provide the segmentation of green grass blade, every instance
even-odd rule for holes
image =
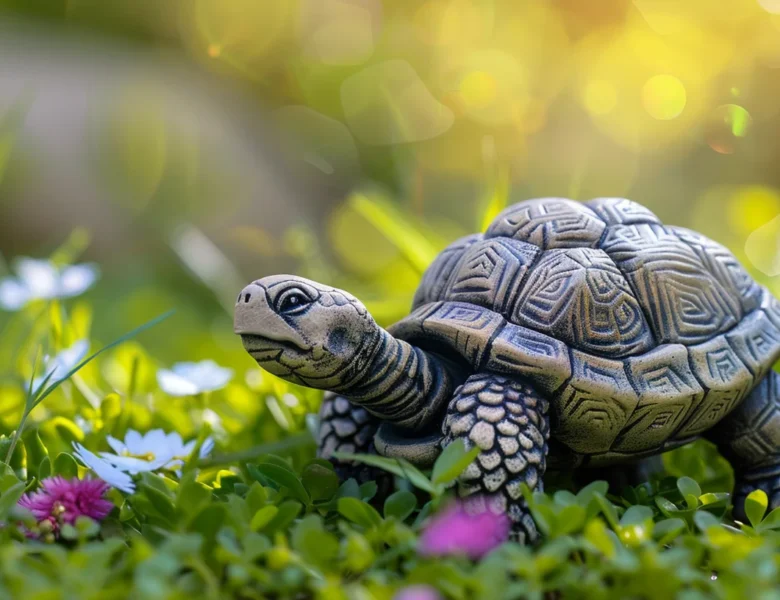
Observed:
[[[428,241],[423,234],[405,219],[389,204],[362,194],[353,194],[349,200],[350,206],[394,244],[411,265],[421,273],[425,270],[437,255],[437,251]]]
[[[35,400],[32,406],[33,408],[39,404],[62,383],[102,353],[124,342],[153,327],[173,315],[175,311],[171,310],[149,321],[127,333],[87,357],[72,369],[63,377],[59,379],[50,386],[39,396]]]

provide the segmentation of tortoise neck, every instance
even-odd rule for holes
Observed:
[[[379,329],[379,337],[365,368],[352,380],[335,390],[377,417],[411,430],[420,429],[430,422],[444,407],[451,397],[455,386],[454,378],[444,361],[404,341],[397,339],[383,329]]]

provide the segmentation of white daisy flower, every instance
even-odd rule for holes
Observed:
[[[133,474],[146,471],[154,471],[162,469],[177,471],[183,466],[185,460],[189,458],[196,446],[196,440],[185,443],[178,432],[167,434],[161,429],[156,429],[143,434],[129,429],[123,442],[111,436],[107,436],[107,441],[116,454],[101,452],[101,457],[120,470]],[[209,436],[202,444],[199,453],[199,458],[204,458],[209,455],[215,444]]]
[[[58,267],[49,261],[23,257],[15,261],[15,266],[16,277],[11,276],[0,279],[0,308],[9,311],[19,310],[31,301],[39,299],[69,298],[82,294],[94,284],[100,274],[97,266],[93,264],[81,264],[62,267]]]
[[[135,484],[129,475],[88,450],[81,444],[74,442],[73,445],[75,449],[74,455],[87,467],[96,473],[97,476],[112,486],[126,493],[131,494],[135,491]]]
[[[183,362],[177,363],[170,369],[160,369],[157,373],[158,384],[163,391],[173,396],[187,396],[220,389],[226,385],[233,378],[233,370],[221,367],[211,360],[205,360],[200,362]]]
[[[160,469],[173,459],[174,455],[164,431],[160,429],[156,429],[143,434],[131,429],[126,433],[124,441],[119,440],[109,435],[106,440],[115,453],[100,452],[101,457],[119,469],[132,474]]]
[[[33,380],[33,391],[36,391],[46,378],[49,377],[47,386],[52,384],[62,379],[85,358],[89,349],[89,342],[86,340],[79,340],[70,347],[61,351],[53,357],[44,357],[44,365],[43,374]]]

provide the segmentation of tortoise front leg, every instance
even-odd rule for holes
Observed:
[[[448,409],[443,428],[444,445],[463,438],[468,448],[478,446],[481,450],[475,461],[464,471],[459,483],[459,491],[462,496],[485,496],[488,509],[507,512],[513,522],[513,528],[518,541],[534,541],[539,535],[521,492],[521,484],[526,483],[531,490],[542,490],[548,449],[549,427],[548,409],[550,404],[530,386],[494,374],[477,374],[471,376],[457,389]]]
[[[335,459],[332,454],[339,452],[354,454],[375,454],[374,437],[381,422],[361,407],[350,402],[342,396],[328,391],[324,396],[319,415],[320,420],[317,443],[317,456],[332,462],[341,482],[353,477],[359,484],[374,480],[379,488],[380,498],[392,488],[392,478],[386,472],[364,464]]]
[[[337,460],[333,458],[333,454],[337,452],[357,454],[375,453],[373,439],[379,424],[378,420],[363,408],[353,404],[343,397],[331,392],[327,392],[323,399],[319,414],[319,424],[317,457],[332,461],[342,480],[353,476],[361,482],[362,478],[356,476],[361,469],[360,465]]]
[[[772,370],[742,403],[716,427],[706,434],[707,439],[715,443],[720,451],[731,463],[735,473],[735,488],[733,497],[734,515],[739,521],[747,522],[743,504],[748,494],[757,489],[765,490],[769,500],[769,511],[780,506],[780,375]]]

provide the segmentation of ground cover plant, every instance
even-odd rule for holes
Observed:
[[[638,487],[611,488],[603,480],[577,487],[566,473],[553,478],[545,492],[526,496],[544,538],[535,546],[523,546],[508,539],[508,522],[456,501],[452,484],[474,455],[461,445],[451,445],[428,473],[409,464],[376,457],[351,456],[378,469],[377,482],[340,481],[329,462],[315,458],[313,439],[319,394],[278,380],[248,365],[188,360],[165,364],[155,357],[154,335],[175,335],[177,314],[168,312],[131,327],[112,342],[91,336],[90,288],[101,285],[98,266],[78,263],[71,243],[46,260],[15,260],[15,272],[0,281],[0,298],[9,314],[1,339],[6,368],[0,393],[0,470],[0,598],[283,598],[423,600],[443,598],[776,598],[780,589],[780,511],[767,512],[767,496],[759,490],[747,499],[748,524],[732,520],[729,492],[734,478],[727,463],[704,441],[664,455],[664,471]],[[380,229],[392,220],[380,205],[364,199]],[[423,268],[426,260],[416,245],[399,243]]]

